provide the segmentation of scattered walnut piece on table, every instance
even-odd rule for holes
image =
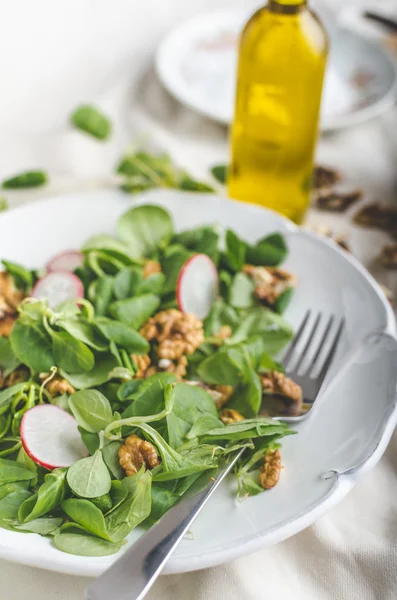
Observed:
[[[395,296],[394,292],[387,287],[381,284],[380,285],[380,286],[386,297],[386,298],[393,307],[394,305]]]
[[[352,252],[351,251],[349,244],[347,235],[344,233],[337,233],[332,230],[326,226],[315,226],[308,228],[312,231],[320,235],[328,238],[332,240],[342,248],[348,252]]]
[[[272,416],[280,415],[289,416],[299,416],[301,412],[303,397],[302,390],[299,385],[289,378],[283,373],[276,371],[271,371],[264,375],[260,375],[263,393],[263,410],[268,414]]]
[[[267,267],[248,265],[248,264],[243,267],[243,272],[251,278],[255,285],[255,294],[260,301],[266,305],[270,305],[274,304],[281,294],[289,288],[296,286],[297,280],[295,275],[283,269],[272,267]]]
[[[55,397],[66,393],[70,395],[76,391],[72,385],[65,379],[57,375],[56,375],[45,384],[45,389],[49,392],[52,397]],[[44,381],[51,376],[47,373],[41,373],[39,378]]]
[[[154,274],[161,273],[161,266],[159,262],[157,261],[152,260],[148,260],[144,263],[143,270],[143,275],[144,279],[146,279],[150,277],[150,276]]]
[[[279,450],[268,450],[264,457],[264,464],[261,468],[259,477],[260,485],[265,489],[270,489],[276,486],[280,479],[281,472],[283,467],[282,462],[281,454]]]
[[[146,469],[150,469],[150,470],[159,465],[159,458],[153,445],[149,442],[140,438],[136,435],[132,433],[125,441],[118,451],[120,466],[125,470],[127,477],[137,473],[144,464]]]
[[[397,269],[397,244],[393,244],[389,245],[386,245],[382,250],[380,254],[376,260],[383,266],[388,269]]]
[[[356,224],[364,227],[377,228],[386,231],[397,231],[397,208],[379,203],[373,203],[365,206],[355,214],[353,219]]]
[[[313,186],[315,190],[321,190],[319,189],[329,188],[333,186],[342,180],[342,177],[339,171],[322,165],[316,165],[314,169],[313,176]]]
[[[220,420],[225,424],[229,424],[237,422],[242,421],[245,419],[243,415],[237,411],[233,409],[224,409],[220,414]]]
[[[362,198],[363,194],[362,190],[357,189],[345,192],[334,189],[320,190],[316,195],[315,200],[315,204],[318,209],[336,212],[344,212],[351,206]]]

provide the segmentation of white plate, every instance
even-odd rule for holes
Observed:
[[[248,17],[246,12],[224,12],[205,14],[188,21],[171,32],[159,46],[156,59],[156,67],[159,78],[170,93],[182,103],[201,114],[224,124],[230,124],[233,116],[238,36]],[[321,121],[321,130],[326,131],[345,127],[376,116],[393,104],[396,96],[396,70],[393,62],[385,50],[374,41],[346,29],[338,29],[333,32],[334,36],[330,60],[325,82]]]
[[[397,344],[394,338],[395,324],[391,309],[377,285],[363,267],[333,244],[296,228],[293,224],[271,211],[209,195],[156,191],[142,196],[133,203],[160,203],[172,212],[177,229],[205,223],[218,223],[231,227],[247,240],[254,241],[268,232],[283,231],[288,238],[290,253],[286,266],[295,272],[300,280],[297,292],[287,316],[296,327],[308,307],[346,319],[346,331],[333,369],[337,375],[327,393],[317,402],[309,419],[297,425],[298,435],[287,438],[283,445],[284,472],[280,483],[275,489],[238,504],[235,498],[233,477],[224,484],[194,524],[192,538],[183,541],[168,564],[165,572],[181,572],[208,567],[231,560],[282,540],[305,528],[339,502],[368,468],[374,465],[383,453],[396,423]],[[78,248],[90,235],[101,232],[114,233],[117,217],[131,206],[128,197],[112,190],[57,197],[1,214],[0,256],[34,267],[40,267],[53,255],[65,249]],[[0,530],[0,557],[35,566],[78,575],[97,575],[109,566],[115,557],[93,558],[71,556],[58,551],[47,538]],[[386,331],[389,335],[366,336],[374,331]],[[139,532],[134,532],[130,539],[135,539]],[[360,349],[351,351],[361,342]]]

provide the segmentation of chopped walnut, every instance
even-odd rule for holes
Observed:
[[[230,424],[236,422],[242,421],[245,419],[243,415],[237,411],[233,409],[223,409],[220,415],[220,420],[225,424]]]
[[[270,489],[276,486],[280,479],[281,471],[283,467],[282,462],[281,454],[279,450],[268,450],[264,457],[264,464],[261,468],[259,477],[260,485],[265,489]]]
[[[221,327],[219,331],[214,337],[222,341],[231,337],[233,332],[232,333],[232,329],[229,325],[225,325]]]
[[[75,391],[74,387],[65,379],[57,375],[56,375],[45,384],[45,387],[52,397],[55,397],[67,393],[65,394],[72,395]],[[39,378],[44,381],[51,376],[47,373],[41,373]]]
[[[272,415],[298,416],[301,412],[302,402],[303,397],[302,390],[299,386],[284,374],[277,371],[271,371],[265,375],[260,375],[263,392],[263,409],[267,414]]]
[[[341,175],[338,171],[325,166],[317,165],[314,170],[313,177],[313,186],[315,190],[323,189],[332,187],[342,179]]]
[[[195,315],[189,314],[185,314],[175,309],[171,309],[160,312],[148,320],[141,329],[140,333],[150,342],[155,341],[158,345],[156,350],[160,366],[160,360],[165,359],[171,361],[168,365],[165,370],[174,373],[181,379],[186,373],[187,360],[186,355],[192,354],[200,345],[204,340],[203,324]],[[149,371],[151,375],[158,370],[159,366],[154,365]]]
[[[0,389],[11,387],[16,384],[24,382],[28,380],[30,376],[30,373],[28,368],[24,366],[21,366],[4,378],[0,376]]]
[[[148,354],[142,355],[140,355],[132,354],[131,357],[135,363],[136,367],[137,367],[137,371],[135,375],[135,378],[140,379],[144,378],[151,363],[151,360]]]
[[[387,287],[381,284],[380,285],[380,286],[382,289],[386,297],[386,298],[393,307],[394,305],[395,296],[394,292]]]
[[[351,252],[347,236],[343,233],[336,233],[326,226],[316,226],[309,228],[313,231],[318,234],[331,239],[343,249],[348,252]]]
[[[379,263],[383,266],[388,269],[397,269],[397,244],[393,244],[389,245],[386,245],[382,250],[380,254],[377,259]]]
[[[157,366],[151,366],[146,372],[145,377],[149,377],[157,373],[162,372],[167,372],[172,373],[176,375],[177,379],[181,381],[186,374],[186,369],[188,362],[186,356],[182,356],[176,360],[164,359],[160,359]]]
[[[255,293],[257,297],[263,304],[272,305],[277,300],[279,296],[289,288],[296,287],[296,276],[287,271],[279,268],[248,265],[244,265],[243,272],[249,276],[254,281],[255,287]]]
[[[18,316],[17,307],[24,297],[24,293],[16,289],[12,277],[3,270],[0,274],[0,335],[5,337],[9,336],[16,321]]]
[[[358,212],[354,215],[354,222],[359,225],[366,227],[376,228],[388,231],[393,231],[397,230],[397,208],[379,203],[373,203],[365,206]]]
[[[157,261],[151,260],[147,260],[144,265],[143,270],[143,276],[145,280],[149,277],[154,274],[161,273],[161,266],[159,262]]]
[[[204,386],[206,390],[213,399],[218,410],[228,402],[231,397],[233,393],[233,386],[229,385],[218,385],[210,387]]]
[[[135,475],[143,465],[150,470],[159,465],[159,458],[153,445],[149,442],[140,438],[136,435],[132,433],[125,441],[118,451],[119,461],[127,476]]]
[[[331,190],[327,189],[325,190],[320,190],[316,195],[315,199],[316,203],[316,207],[322,210],[326,210],[336,212],[343,212],[363,197],[362,190],[358,189],[344,192],[345,191],[334,189]]]

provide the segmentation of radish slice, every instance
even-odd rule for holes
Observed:
[[[43,404],[34,407],[25,412],[21,421],[20,432],[23,448],[33,461],[43,467],[50,470],[60,467],[69,467],[81,458],[88,456],[88,452],[81,439],[77,422],[69,413],[56,406],[48,404]]]
[[[55,256],[47,263],[46,268],[48,272],[59,271],[73,271],[79,267],[83,264],[84,257],[82,253],[76,250],[69,250],[61,253]]]
[[[181,269],[177,280],[176,293],[177,302],[180,310],[185,313],[191,313],[200,319],[205,318],[209,313],[218,293],[218,273],[215,265],[211,259],[205,254],[196,254],[187,261]]]
[[[31,296],[38,299],[47,299],[48,303],[51,308],[54,308],[64,301],[84,297],[84,288],[80,279],[70,271],[57,271],[48,274],[38,281],[34,287]]]

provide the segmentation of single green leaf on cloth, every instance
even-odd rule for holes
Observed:
[[[54,545],[60,550],[66,553],[81,556],[95,557],[108,556],[117,553],[121,548],[123,544],[110,542],[87,534],[80,533],[60,532],[54,538]]]
[[[107,425],[111,422],[113,416],[113,412],[109,402],[105,396],[100,392],[96,390],[81,390],[71,395],[69,399],[69,405],[73,415],[77,421],[79,425],[89,432],[93,433],[97,433],[105,429]]]
[[[51,335],[53,344],[53,351],[56,365],[66,371],[74,373],[81,373],[91,371],[95,363],[95,358],[93,352],[89,349],[87,345],[81,342],[67,332],[57,332],[53,331]]]
[[[156,311],[160,305],[160,301],[159,297],[153,294],[144,294],[144,295],[130,299],[117,301],[110,305],[110,314],[116,319],[125,323],[135,329],[139,329]]]
[[[71,116],[71,123],[77,128],[100,140],[105,140],[109,138],[111,133],[111,123],[107,116],[104,115],[101,110],[94,106],[88,105],[82,105],[73,112]]]
[[[119,220],[117,226],[118,234],[120,238],[138,257],[151,256],[156,251],[159,246],[165,246],[171,238],[173,233],[173,224],[170,214],[164,209],[158,206],[150,205],[143,205],[132,209],[122,215]]]
[[[5,197],[1,196],[0,199],[0,212],[4,212],[4,211],[8,210],[9,207],[7,199]]]
[[[3,189],[23,189],[44,186],[48,181],[48,177],[46,172],[37,170],[38,171],[29,171],[18,174],[10,178],[3,181],[2,184]]]
[[[27,522],[38,518],[50,512],[62,502],[66,491],[66,469],[54,469],[52,472],[47,474],[44,479],[44,483],[38,489],[37,493],[30,497],[27,502],[20,506],[19,515],[20,522]]]
[[[75,494],[83,498],[93,498],[108,493],[111,487],[111,479],[107,468],[103,460],[102,454],[101,450],[97,450],[94,455],[87,458],[81,459],[72,465],[69,469],[67,475],[67,481],[70,487]]]
[[[17,358],[24,364],[36,372],[49,372],[51,368],[55,363],[51,340],[43,326],[40,322],[31,320],[29,321],[19,319],[14,326],[10,336],[10,340],[12,349]]]
[[[213,176],[218,182],[222,184],[226,184],[227,183],[228,173],[229,168],[228,165],[217,165],[211,168],[211,172]]]

